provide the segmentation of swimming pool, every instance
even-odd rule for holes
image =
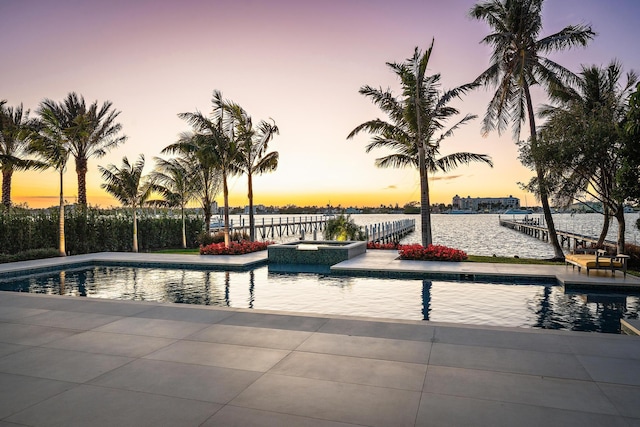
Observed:
[[[631,294],[566,293],[561,286],[546,283],[486,283],[474,281],[458,281],[356,277],[315,273],[287,273],[270,271],[267,265],[248,271],[227,271],[94,265],[46,272],[27,276],[0,278],[0,290],[113,299],[193,304],[242,308],[432,321],[470,324],[620,333],[620,318],[637,318],[640,311],[640,296]]]

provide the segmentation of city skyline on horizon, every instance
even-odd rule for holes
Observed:
[[[0,21],[7,59],[0,95],[11,106],[23,105],[32,115],[44,97],[60,101],[72,90],[83,96],[87,102],[112,100],[129,141],[100,159],[90,158],[87,180],[89,205],[119,205],[102,189],[98,166],[120,165],[123,155],[133,161],[142,152],[146,158],[145,173],[152,169],[154,156],[190,127],[176,116],[179,112],[210,111],[212,90],[219,89],[225,97],[242,105],[256,121],[272,118],[281,130],[268,147],[280,153],[279,170],[254,178],[255,203],[268,206],[340,204],[344,206],[401,205],[419,200],[418,172],[410,169],[377,169],[373,160],[387,153],[378,151],[366,154],[364,148],[371,138],[363,134],[347,142],[346,135],[360,123],[383,115],[368,99],[358,93],[360,86],[389,87],[398,95],[398,82],[385,63],[405,61],[417,46],[424,50],[436,38],[429,73],[442,73],[443,90],[474,80],[489,64],[489,48],[478,43],[490,32],[487,24],[466,17],[475,0],[455,0],[442,4],[405,0],[392,4],[382,1],[330,1],[320,4],[279,0],[266,4],[248,1],[229,4],[217,1],[206,4],[193,0],[182,2],[118,1],[107,4],[69,0],[54,2],[0,2]],[[482,136],[479,127],[492,91],[479,88],[454,104],[464,114],[480,116],[443,142],[442,153],[466,151],[491,155],[495,168],[479,164],[462,166],[445,175],[430,176],[431,203],[449,203],[455,194],[482,197],[505,197],[511,194],[533,205],[534,196],[519,189],[518,182],[526,182],[534,174],[519,163],[511,132]],[[614,0],[615,7],[595,0],[546,1],[543,18],[544,36],[571,24],[590,23],[599,35],[586,47],[550,56],[576,73],[581,64],[605,65],[617,58],[627,71],[640,68],[633,41],[640,35],[633,18],[640,15],[640,1]],[[59,188],[55,170],[14,173],[11,201],[39,208],[57,204]],[[246,206],[246,178],[230,178],[231,206]],[[65,176],[65,198],[71,203],[77,195],[75,164],[70,159]],[[541,92],[533,93],[536,107],[547,101]]]

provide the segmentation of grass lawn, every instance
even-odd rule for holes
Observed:
[[[167,254],[184,254],[199,255],[199,248],[194,248],[192,249],[166,249],[162,250],[154,251],[154,253]]]

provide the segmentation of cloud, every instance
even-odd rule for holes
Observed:
[[[397,189],[397,186],[392,184],[393,185],[386,186],[388,187],[383,188],[383,192],[385,190],[393,190]]]
[[[451,180],[459,178],[463,176],[464,175],[447,175],[449,176],[436,177],[430,178],[430,181],[449,180]]]

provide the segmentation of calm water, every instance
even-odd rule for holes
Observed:
[[[499,215],[493,214],[451,215],[437,214],[432,216],[433,243],[461,249],[472,255],[501,256],[514,256],[543,259],[554,257],[551,245],[507,228],[499,226]],[[589,214],[554,214],[554,220],[557,229],[586,235],[599,236],[603,222],[602,215],[593,213]],[[408,218],[416,220],[416,232],[405,237],[401,243],[420,243],[420,215],[385,215],[353,214],[352,219],[359,225],[378,224]],[[635,225],[639,213],[625,214],[626,224],[626,239],[628,243],[640,244],[640,232]],[[260,224],[263,218],[268,225],[273,217],[275,223],[286,216],[266,216],[258,215],[255,223]],[[612,220],[607,239],[615,241],[617,233],[617,222]],[[299,236],[285,236],[280,239],[272,239],[281,242],[296,240]],[[237,225],[243,218],[248,224],[248,215],[239,216],[231,216]],[[523,219],[523,215],[503,216],[508,219]],[[535,214],[528,217],[542,220],[542,214]],[[301,216],[288,216],[291,220]],[[312,239],[308,232],[306,239]]]
[[[419,320],[485,325],[577,330],[620,333],[620,318],[637,318],[640,310],[640,297],[632,295],[565,294],[562,287],[536,284],[487,283],[333,276],[305,273],[289,274],[270,272],[267,266],[244,272],[207,271],[98,266],[89,268],[75,269],[29,277],[0,280],[0,290],[67,295],[124,300],[151,301],[232,307]]]

